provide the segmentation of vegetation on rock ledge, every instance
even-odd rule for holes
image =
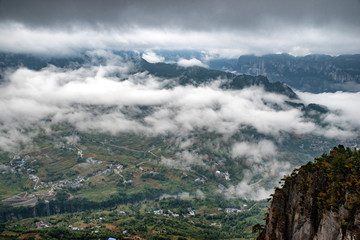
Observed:
[[[313,162],[308,163],[299,169],[295,169],[292,174],[282,179],[284,182],[282,188],[277,188],[273,195],[272,204],[266,216],[266,224],[258,239],[312,239],[316,236],[319,239],[326,239],[327,235],[335,234],[345,237],[349,236],[353,237],[360,236],[359,220],[360,216],[360,151],[356,149],[352,150],[341,145],[330,150],[329,154],[324,154]],[[262,225],[257,225],[252,229],[257,232],[262,230]],[[331,224],[333,229],[325,233]],[[337,225],[339,229],[335,229]]]

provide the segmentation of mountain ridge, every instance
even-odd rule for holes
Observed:
[[[290,88],[283,83],[277,82],[272,83],[267,78],[262,76],[240,75],[235,74],[218,70],[195,66],[189,67],[183,67],[173,63],[150,63],[139,57],[130,56],[130,60],[135,63],[137,67],[136,71],[146,71],[157,77],[170,78],[178,78],[178,85],[190,85],[199,86],[202,84],[207,84],[218,79],[227,79],[228,81],[220,86],[221,88],[230,89],[241,89],[252,86],[263,86],[266,91],[285,95],[295,100],[297,97],[296,93]],[[36,71],[48,66],[50,64],[62,68],[78,68],[83,64],[89,61],[88,56],[84,55],[79,57],[63,58],[54,58],[38,57],[30,55],[18,54],[6,54],[2,53],[0,56],[0,68],[3,72],[8,67],[12,68],[14,67],[23,66]],[[118,53],[120,56],[127,57],[127,53]],[[2,78],[0,74],[0,79]]]
[[[360,54],[348,55],[342,55],[334,57],[327,55],[309,55],[302,57],[297,57],[286,54],[271,54],[263,56],[245,55],[239,57],[237,63],[235,70],[241,73],[253,75],[263,75],[268,77],[271,82],[280,81],[285,83],[302,91],[307,91],[317,93],[322,92],[348,91],[352,92],[360,90]]]

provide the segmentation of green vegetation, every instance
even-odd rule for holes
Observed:
[[[258,134],[254,129],[247,128],[225,140],[222,135],[204,130],[196,130],[187,138],[172,136],[150,137],[127,133],[112,135],[107,133],[77,132],[68,124],[57,124],[52,126],[52,133],[41,132],[33,138],[33,147],[25,146],[16,153],[1,152],[0,160],[9,170],[0,175],[0,200],[25,192],[40,199],[36,206],[11,207],[0,205],[0,220],[7,223],[5,233],[11,232],[17,234],[34,233],[35,238],[49,239],[62,235],[69,239],[96,239],[111,235],[120,239],[125,236],[122,232],[126,230],[132,236],[138,235],[148,239],[172,238],[203,239],[219,238],[250,239],[252,235],[251,226],[263,224],[264,202],[259,203],[229,198],[224,190],[236,185],[244,179],[245,171],[251,170],[253,166],[243,158],[234,158],[231,153],[232,146],[237,142],[252,140],[266,139],[266,136]],[[278,160],[289,162],[293,165],[298,165],[311,158],[310,154],[298,146],[302,144],[309,146],[309,138],[287,135],[283,145],[288,151],[280,152]],[[102,214],[106,212],[108,228],[104,225],[105,235],[89,227],[79,231],[68,231],[68,225],[80,226],[90,224],[94,214]],[[271,187],[276,180],[263,181],[263,176],[254,174],[250,183],[261,182],[261,186]],[[235,214],[225,213],[225,208],[241,208],[244,204],[255,207]],[[178,217],[154,215],[153,211],[160,209],[178,214]],[[52,227],[44,229],[36,229],[35,222],[50,221]],[[195,209],[196,216],[185,217],[189,208]],[[190,139],[191,143],[184,149],[181,145]],[[189,159],[181,159],[182,154],[189,154]],[[120,209],[126,212],[125,216],[117,214]],[[17,226],[25,226],[28,230]],[[344,221],[345,227],[349,220]]]
[[[343,233],[355,230],[358,224],[356,218],[360,212],[360,151],[355,149],[345,148],[342,144],[331,150],[329,154],[324,153],[321,157],[315,158],[315,162],[310,162],[303,166],[299,169],[295,169],[292,174],[282,179],[284,182],[283,188],[278,190],[283,192],[296,191],[299,193],[302,200],[298,204],[305,208],[310,208],[310,204],[314,210],[312,218],[315,224],[319,224],[322,216],[330,212],[334,212],[339,215],[339,220],[341,227]],[[283,195],[274,193],[274,197],[281,199]]]
[[[9,197],[30,189],[32,185],[28,184],[27,185],[27,180],[25,176],[18,174],[13,174],[15,175],[8,176],[4,175],[0,175],[0,195],[3,198]]]
[[[11,235],[18,237],[26,236],[24,234],[31,234],[39,239],[106,239],[111,236],[119,239],[136,236],[147,239],[252,239],[253,235],[250,227],[261,220],[266,204],[263,202],[251,202],[240,200],[228,200],[211,198],[207,199],[190,199],[170,198],[158,201],[154,201],[132,204],[122,204],[106,210],[88,211],[53,215],[49,217],[45,217],[29,218],[18,221],[9,221],[0,235],[0,239],[11,239]],[[247,208],[237,213],[226,213],[226,208],[243,208],[245,203],[249,204]],[[40,229],[38,228],[41,221],[47,223],[48,227]],[[189,216],[189,208],[194,211],[194,215]],[[162,214],[154,214],[158,210],[162,210]]]
[[[355,215],[360,208],[360,151],[353,150],[353,151],[348,148],[345,149],[343,145],[333,148],[329,155],[324,153],[321,158],[317,158],[314,167],[317,169],[321,168],[324,172],[327,180],[327,186],[326,191],[320,193],[319,199],[324,210],[328,210],[332,208],[337,208],[341,205],[345,205],[347,209],[351,210],[352,214],[350,215]]]

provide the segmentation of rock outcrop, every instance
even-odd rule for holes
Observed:
[[[283,186],[275,190],[264,229],[257,239],[260,240],[286,240],[290,239],[299,240],[356,240],[360,238],[360,151],[352,151],[341,146],[334,148],[329,155],[324,154],[321,158],[316,159],[316,163],[310,163],[293,172],[290,176],[285,177]]]

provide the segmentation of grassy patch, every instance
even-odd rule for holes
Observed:
[[[4,199],[17,194],[26,190],[26,188],[25,190],[27,178],[25,176],[11,175],[0,175],[0,199]]]
[[[104,185],[100,187],[87,187],[81,190],[77,193],[77,196],[80,197],[88,199],[92,201],[99,202],[109,199],[109,197],[117,192],[117,190],[116,186],[106,185]]]

